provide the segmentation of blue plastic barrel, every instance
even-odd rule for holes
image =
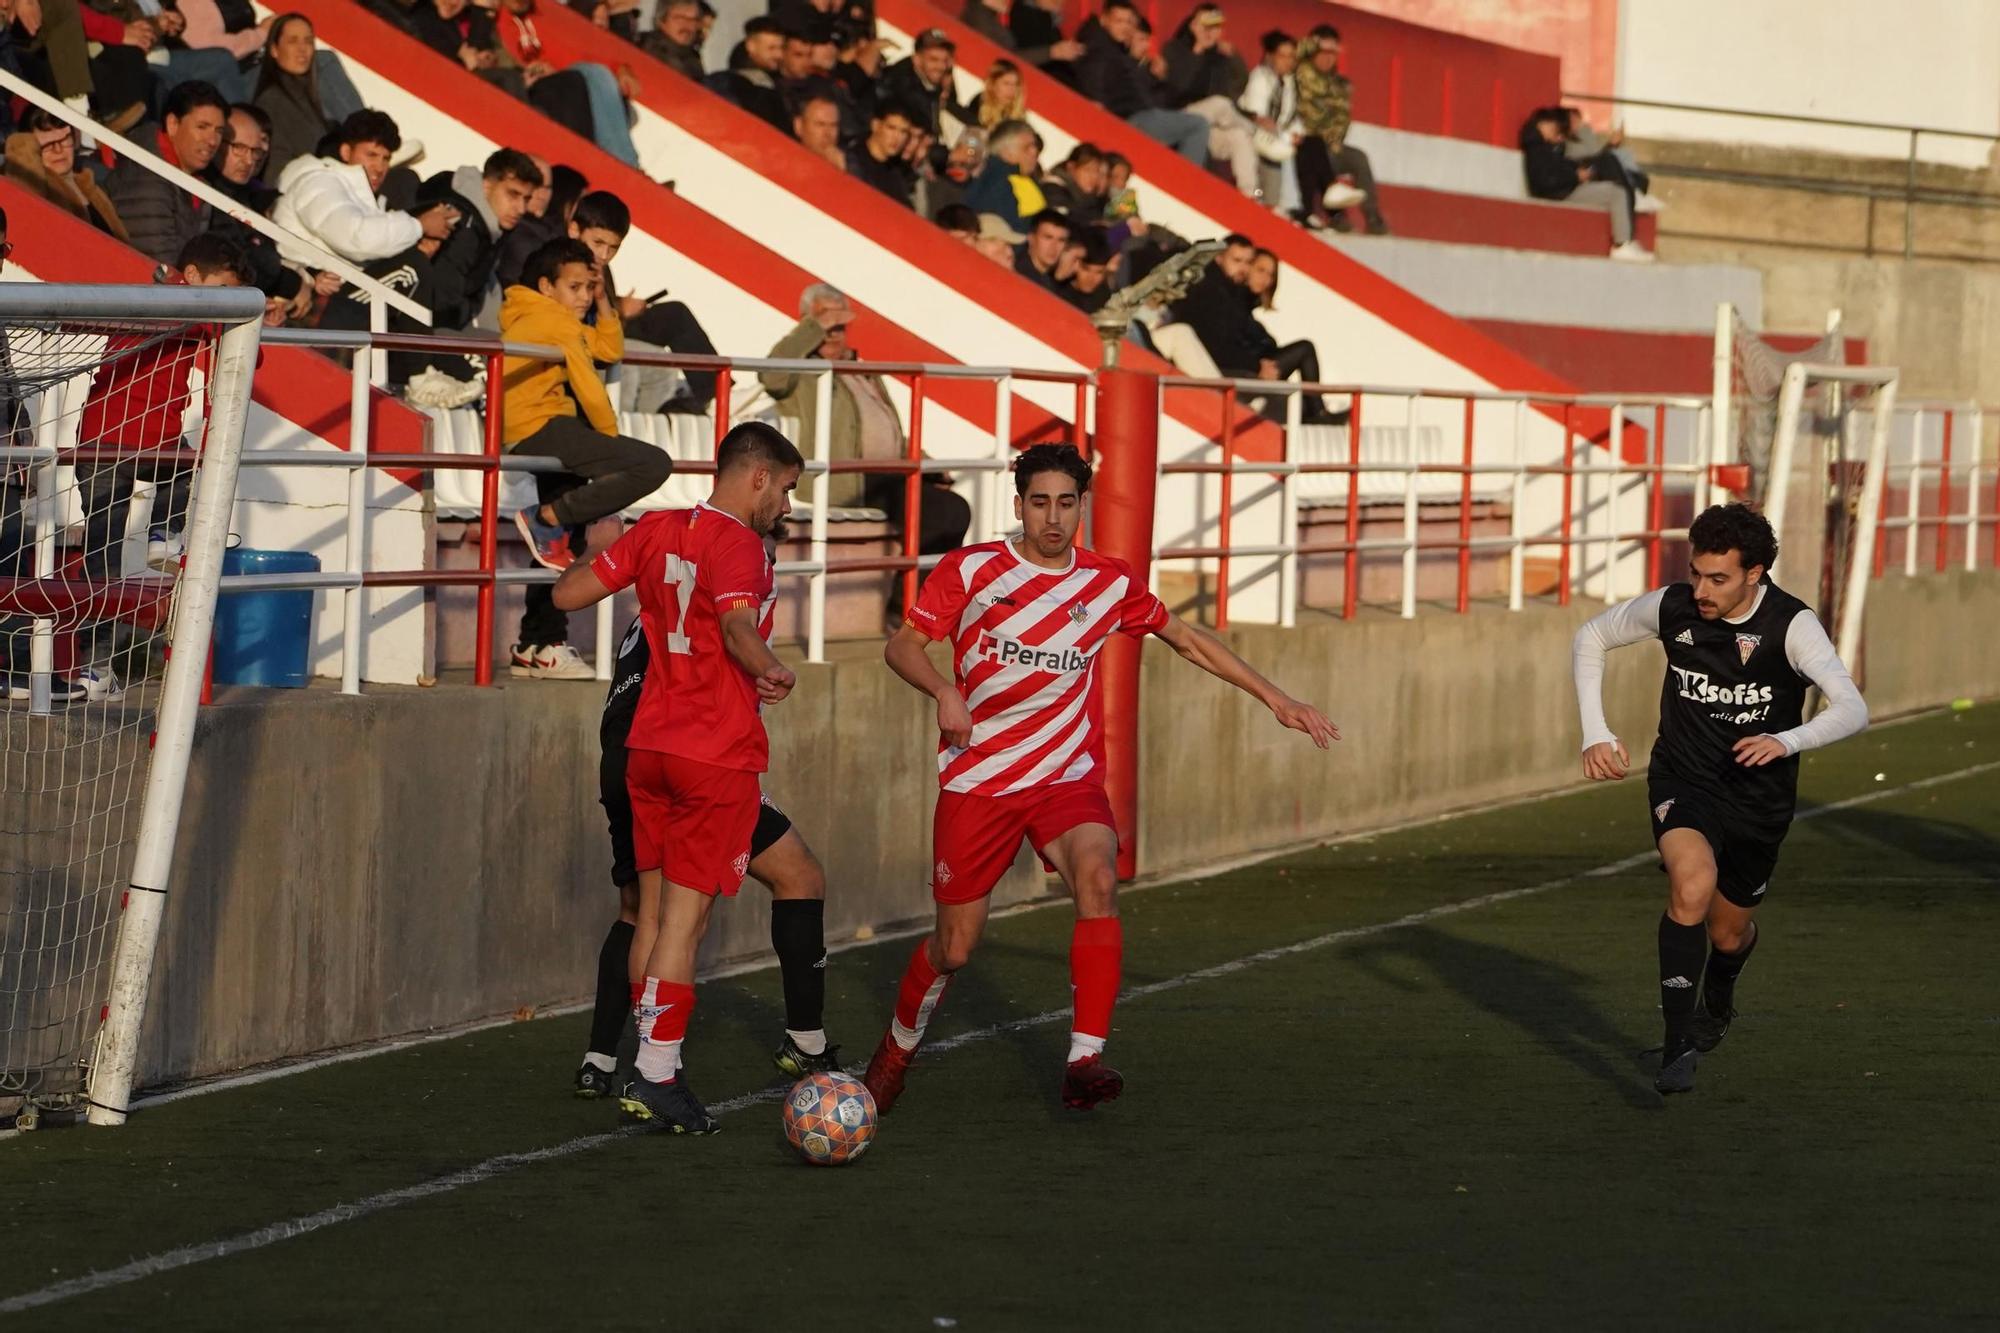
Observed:
[[[225,591],[218,604],[214,632],[213,675],[219,683],[301,688],[307,685],[314,593],[311,589],[232,592]],[[319,572],[319,557],[301,552],[236,548],[224,552],[223,575]]]

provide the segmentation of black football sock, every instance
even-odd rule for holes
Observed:
[[[820,899],[779,899],[772,902],[771,941],[781,965],[787,1031],[794,1033],[819,1033],[823,1027],[826,955],[824,943],[824,901]]]
[[[629,955],[635,931],[634,924],[620,920],[613,923],[600,950],[589,1049],[589,1053],[615,1060],[623,1027],[632,1010],[631,992],[627,976]]]
[[[1703,997],[1706,1006],[1710,1012],[1719,1016],[1726,1014],[1733,1008],[1733,992],[1736,982],[1757,944],[1760,934],[1754,923],[1750,928],[1750,939],[1737,953],[1727,953],[1718,948],[1709,953],[1705,974]]]
[[[1702,971],[1707,945],[1706,927],[1701,924],[1681,925],[1663,912],[1658,931],[1661,1008],[1665,1026],[1665,1052],[1669,1060],[1688,1045],[1687,1030],[1697,1002],[1697,979]]]

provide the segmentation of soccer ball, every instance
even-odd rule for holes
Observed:
[[[787,1094],[783,1106],[783,1125],[787,1140],[805,1161],[817,1165],[844,1165],[862,1156],[874,1137],[877,1115],[874,1099],[864,1084],[846,1074],[822,1072],[803,1077]]]

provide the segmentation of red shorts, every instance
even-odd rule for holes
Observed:
[[[1049,843],[1083,824],[1101,824],[1115,829],[1114,817],[1103,786],[1089,782],[1070,782],[1002,796],[989,796],[941,791],[934,816],[932,893],[937,902],[966,904],[988,896],[1011,866],[1025,837],[1040,855]],[[1053,871],[1045,856],[1043,865]]]
[[[626,779],[632,809],[635,870],[660,870],[665,880],[709,895],[734,896],[746,875],[762,800],[758,772],[726,768],[648,750],[629,749]]]

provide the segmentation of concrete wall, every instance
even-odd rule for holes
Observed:
[[[598,686],[526,683],[491,690],[378,688],[363,696],[229,691],[203,715],[141,1071],[145,1082],[193,1076],[497,1014],[585,994],[613,898],[596,789]],[[1324,704],[1349,737],[1328,755],[1278,727],[1254,704],[1149,643],[1144,661],[1142,868],[1149,875],[1566,785],[1576,777],[1576,725],[1567,661],[1571,633],[1594,606],[1399,618],[1369,615],[1349,624],[1314,618],[1294,632],[1250,626],[1233,641],[1291,691]],[[773,765],[767,786],[823,858],[830,882],[829,938],[927,916],[928,817],[934,790],[930,710],[887,672],[870,642],[834,664],[802,668],[799,693],[772,713]],[[1959,696],[2000,696],[2000,662],[1964,629],[2000,616],[2000,577],[1990,572],[1875,584],[1865,683],[1879,715]],[[1654,726],[1659,657],[1642,649],[1614,658],[1606,695],[1610,718],[1641,760]],[[718,911],[705,952],[710,962],[761,954],[768,924],[765,894],[754,885]],[[1002,905],[1038,895],[1043,883],[1027,860],[995,896]]]

